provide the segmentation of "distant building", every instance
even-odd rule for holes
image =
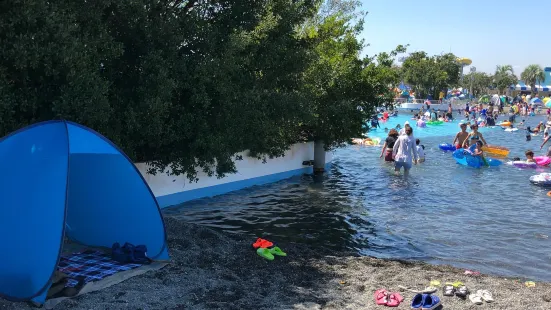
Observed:
[[[543,93],[549,95],[551,91],[551,67],[544,67],[545,80],[538,84],[537,83],[535,91],[539,93]],[[532,88],[528,85],[526,85],[523,80],[519,80],[516,85],[511,85],[509,89],[513,95],[520,93],[530,93]]]

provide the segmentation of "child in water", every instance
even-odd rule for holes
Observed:
[[[420,139],[416,139],[416,148],[418,155],[418,162],[420,163],[425,161],[424,145],[420,145]]]
[[[482,150],[483,142],[479,140],[477,141],[476,142],[476,146],[474,150],[473,151],[473,156],[480,156],[484,161],[484,154]]]
[[[529,150],[525,152],[526,160],[527,163],[535,163],[534,157],[534,153],[530,150]]]
[[[531,134],[534,133],[531,129],[530,126],[527,126],[526,131],[526,141],[531,141]]]

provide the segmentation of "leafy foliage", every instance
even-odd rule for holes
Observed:
[[[492,86],[492,81],[493,77],[483,72],[471,72],[465,75],[463,81],[462,86],[465,88],[470,89],[472,94],[476,97],[478,97],[486,93],[488,89]]]
[[[504,65],[500,66],[496,66],[496,71],[494,75],[494,79],[493,82],[497,89],[503,93],[505,93],[506,89],[512,85],[516,84],[518,80],[515,74],[511,65]]]
[[[405,81],[412,86],[417,93],[418,97],[425,98],[430,94],[436,97],[441,90],[458,85],[460,77],[460,66],[456,61],[457,57],[451,53],[434,56],[430,56],[425,52],[412,52],[405,60],[402,66],[403,76]]]
[[[399,80],[398,74],[391,69],[394,59],[398,52],[404,52],[406,47],[400,46],[394,51],[360,59],[359,55],[364,45],[357,37],[363,29],[363,13],[355,11],[358,4],[354,1],[332,1],[326,3],[315,18],[307,22],[302,34],[313,44],[313,61],[305,72],[302,91],[305,97],[304,109],[307,113],[303,126],[311,139],[324,141],[326,148],[338,147],[354,137],[360,136],[365,130],[365,122],[372,114],[375,107],[389,103],[392,98],[391,90]],[[335,7],[344,7],[344,9],[335,9]]]
[[[104,0],[77,2],[65,0],[54,1],[15,0],[0,2],[0,134],[4,135],[29,124],[50,119],[68,119],[93,128],[118,144],[133,160],[151,163],[151,173],[162,171],[169,165],[176,174],[184,173],[192,180],[196,180],[198,167],[208,174],[220,176],[235,171],[235,153],[250,149],[250,155],[260,158],[280,156],[294,143],[308,139],[323,139],[329,147],[337,146],[361,132],[362,126],[374,107],[389,100],[389,87],[397,83],[397,72],[391,69],[395,52],[363,59],[359,57],[363,44],[357,37],[362,28],[365,13],[358,10],[358,1],[320,0],[229,0],[225,1],[201,0],[174,1],[156,0]]]
[[[536,84],[544,81],[545,77],[544,71],[541,66],[540,66],[536,64],[532,64],[528,66],[527,66],[523,72],[521,74],[521,78],[525,83],[531,87],[531,91],[533,95],[536,91]]]

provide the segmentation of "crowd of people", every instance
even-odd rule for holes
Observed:
[[[484,158],[483,146],[488,144],[479,130],[479,126],[495,126],[497,119],[504,114],[503,103],[485,106],[481,104],[475,105],[466,104],[464,111],[459,110],[459,115],[463,112],[467,122],[460,123],[460,130],[455,136],[452,144],[458,149],[462,148],[469,151],[474,156],[480,156]],[[413,137],[413,127],[406,121],[403,128],[399,125],[392,129],[384,128],[388,135],[384,142],[380,155],[387,162],[394,162],[394,171],[398,174],[403,167],[404,175],[408,174],[413,165],[425,161],[424,146],[420,144],[420,140]],[[506,117],[504,120],[510,128],[514,128],[514,124],[517,116],[528,116],[536,114],[536,107],[519,98],[515,98],[509,109],[508,122]],[[546,124],[542,121],[535,127],[525,126],[523,119],[515,130],[522,129],[526,130],[526,140],[530,142],[532,135],[544,132],[543,141],[540,147],[541,150],[551,139],[551,109],[547,109],[548,120]],[[436,111],[421,109],[418,114],[414,114],[413,119],[419,121],[442,121],[446,122],[453,121],[453,110],[450,103],[446,112],[440,114]],[[528,163],[533,161],[534,154],[531,150],[524,152]],[[550,145],[546,155],[551,158],[551,147]]]

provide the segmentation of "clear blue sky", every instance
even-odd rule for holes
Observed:
[[[396,1],[382,0],[361,0],[363,7],[368,13],[362,38],[370,45],[363,51],[368,55],[391,50],[400,44],[410,44],[409,52],[421,50],[432,55],[450,51],[459,57],[471,58],[477,70],[493,74],[497,65],[512,64],[517,77],[528,64],[538,64],[543,67],[551,66],[551,32],[551,0],[530,2],[526,1],[496,0],[465,0],[461,1],[441,0],[400,0]]]

